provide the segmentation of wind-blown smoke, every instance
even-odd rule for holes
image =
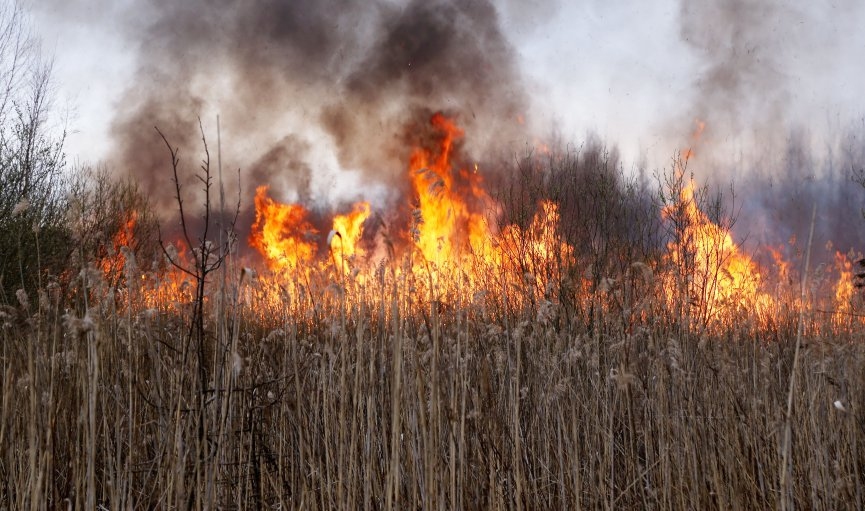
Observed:
[[[688,167],[703,181],[725,188],[734,185],[739,221],[736,234],[753,242],[752,247],[780,249],[791,257],[804,250],[813,205],[817,204],[817,226],[815,234],[815,258],[831,257],[834,250],[865,249],[865,236],[851,226],[861,221],[861,208],[865,190],[851,182],[851,170],[865,169],[865,144],[853,136],[862,126],[838,126],[828,116],[823,120],[802,114],[813,111],[815,104],[826,112],[828,98],[812,97],[819,89],[819,69],[830,69],[844,45],[843,35],[856,28],[847,26],[854,17],[842,14],[861,7],[856,1],[833,4],[754,0],[712,0],[704,2],[681,2],[679,17],[680,38],[692,49],[699,71],[692,81],[692,95],[680,115],[671,119],[677,137],[685,141],[696,121],[706,126],[699,138],[690,140],[698,158]],[[822,250],[831,239],[833,251]],[[802,126],[803,116],[811,124]]]
[[[729,1],[683,2],[680,11],[680,36],[685,43],[692,48],[700,62],[701,72],[695,77],[693,106],[687,114],[706,123],[710,132],[734,133],[746,128],[752,121],[775,122],[782,120],[784,103],[789,93],[785,85],[787,50],[791,45],[784,35],[795,20],[793,10],[785,2],[740,0]]]
[[[702,140],[707,144],[754,137],[764,149],[767,139],[776,143],[784,139],[791,123],[801,120],[802,113],[813,109],[815,99],[820,107],[826,108],[826,98],[812,98],[820,89],[820,69],[831,69],[844,48],[844,32],[856,28],[848,25],[856,16],[845,17],[843,13],[862,8],[858,2],[844,0],[833,4],[790,2],[779,0],[710,0],[701,2],[681,2],[679,13],[680,38],[697,59],[697,73],[692,80],[693,94],[683,111],[684,118],[673,119],[679,126],[679,136],[683,138],[691,132],[694,118],[706,123],[706,130]]]
[[[197,117],[219,112],[223,129],[223,155],[231,168],[241,167],[244,190],[268,183],[276,196],[306,200],[328,198],[323,188],[337,188],[350,172],[360,173],[362,183],[391,185],[405,170],[409,148],[404,142],[407,126],[414,122],[429,123],[418,114],[438,109],[456,113],[478,155],[487,150],[494,134],[498,145],[520,137],[517,116],[523,114],[524,94],[512,48],[499,27],[497,9],[488,1],[412,0],[402,5],[383,0],[373,2],[303,1],[220,2],[151,0],[147,14],[137,18],[139,64],[134,84],[127,92],[114,122],[116,162],[143,183],[161,210],[170,210],[174,194],[166,150],[152,127],[157,126],[173,143],[183,149],[188,170],[193,170],[201,150]],[[212,127],[207,128],[212,160],[215,144]],[[328,152],[335,168],[322,169]],[[243,197],[247,208],[251,197]]]

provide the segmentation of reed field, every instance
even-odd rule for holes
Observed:
[[[692,170],[706,164],[689,147],[659,170],[624,167],[614,150],[593,139],[579,144],[529,141],[518,87],[511,87],[510,46],[499,32],[492,4],[414,2],[400,17],[385,3],[370,10],[371,26],[349,8],[296,3],[250,3],[226,9],[151,1],[156,12],[133,16],[141,28],[143,63],[110,125],[123,168],[91,167],[66,161],[64,120],[52,108],[51,60],[42,58],[21,3],[0,3],[0,510],[301,509],[526,509],[855,509],[865,498],[865,306],[861,289],[865,265],[854,235],[828,242],[865,226],[855,202],[865,195],[865,151],[860,126],[827,151],[825,164],[793,138],[776,168],[773,154],[755,163],[749,187],[764,221],[740,227],[735,194],[696,178]],[[337,158],[357,172],[358,202],[323,204],[307,199],[317,171],[305,158],[308,142],[269,124],[282,107],[299,110],[304,125],[319,115]],[[219,116],[216,145],[191,111],[211,104],[190,87],[202,84],[233,88],[223,104],[241,121],[233,133],[262,130],[237,142],[238,173],[223,171]],[[368,48],[356,41],[327,46],[350,22],[373,35],[392,25],[390,35]],[[746,236],[769,226],[787,242],[745,244]],[[236,52],[239,74],[224,74],[210,65]],[[201,37],[212,33],[218,38],[191,45],[177,34]],[[318,113],[303,102],[325,96]],[[492,146],[510,136],[520,148]]]
[[[597,151],[548,162],[548,188],[532,190],[501,185],[494,197],[507,206],[480,249],[471,235],[456,236],[447,256],[430,261],[421,244],[431,216],[418,205],[402,242],[387,243],[382,257],[337,229],[317,244],[315,259],[287,262],[263,252],[255,269],[219,224],[203,234],[190,221],[176,244],[154,241],[143,201],[135,215],[108,207],[109,222],[90,223],[101,187],[82,186],[70,211],[70,256],[49,271],[43,269],[39,229],[29,229],[35,252],[24,254],[34,278],[5,284],[0,321],[0,509],[851,509],[863,502],[865,346],[850,258],[807,269],[805,242],[796,261],[758,274],[748,256],[725,245],[729,230],[708,218],[678,166],[658,193],[621,177]],[[600,227],[604,233],[604,251],[578,241]],[[563,193],[571,184],[561,176],[580,176],[581,195]],[[534,194],[546,197],[521,214],[516,206]],[[621,212],[623,224],[602,224],[611,210]],[[574,215],[588,209],[597,215],[576,223]],[[91,240],[95,226],[111,226]],[[444,197],[426,182],[434,201]],[[107,185],[114,197],[124,187]]]

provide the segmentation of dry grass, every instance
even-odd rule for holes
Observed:
[[[210,290],[202,359],[190,331],[191,304],[165,301],[146,309],[140,290],[115,291],[88,271],[88,310],[84,318],[65,311],[57,288],[3,309],[0,420],[0,508],[126,508],[487,509],[766,509],[781,505],[779,463],[798,315],[793,307],[756,327],[743,320],[718,333],[694,334],[660,303],[642,303],[639,315],[610,308],[601,294],[570,302],[527,300],[513,306],[522,291],[509,284],[504,295],[490,288],[495,300],[431,301],[411,281],[384,267],[372,283],[349,282],[308,288],[302,296],[285,292],[280,301],[256,300],[260,285],[235,278],[222,295]],[[792,413],[791,499],[796,508],[822,509],[850,507],[863,500],[863,411],[865,347],[858,327],[840,329],[813,315],[803,338]],[[201,393],[198,379],[203,373],[207,380]]]

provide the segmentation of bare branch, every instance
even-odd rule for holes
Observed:
[[[168,149],[170,154],[173,178],[175,184],[176,198],[178,204],[181,226],[183,235],[188,248],[191,249],[193,245],[189,236],[186,221],[181,192],[181,185],[179,181],[178,169],[179,165],[179,149],[172,147],[164,134],[160,131],[158,127],[154,127],[160,136]],[[164,245],[160,230],[160,244]]]

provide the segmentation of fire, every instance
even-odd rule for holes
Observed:
[[[543,284],[562,279],[560,262],[572,260],[574,251],[572,246],[563,241],[559,232],[560,218],[557,204],[549,201],[542,201],[539,206],[528,229],[524,231],[513,224],[502,230],[501,245],[509,255],[505,260],[505,267],[521,263],[519,267],[508,268],[512,271],[523,273],[524,279],[536,284],[535,292],[543,292]],[[546,277],[542,280],[537,280],[538,276]]]
[[[770,253],[777,271],[777,277],[780,283],[785,283],[791,280],[790,263],[784,259],[784,257],[780,249],[772,247],[767,247]]]
[[[132,210],[127,215],[125,219],[113,236],[110,244],[106,248],[107,255],[100,262],[99,267],[106,276],[113,280],[119,278],[122,272],[126,259],[122,251],[132,248],[134,240],[134,230],[138,222],[138,211]]]
[[[675,237],[668,244],[667,259],[678,272],[678,277],[667,276],[666,295],[674,301],[688,304],[688,309],[705,323],[729,323],[738,312],[749,311],[761,315],[771,308],[773,301],[769,295],[761,291],[762,277],[755,262],[746,254],[742,252],[731,236],[730,230],[714,223],[699,207],[695,197],[696,185],[693,179],[689,179],[686,185],[682,186],[674,203],[663,208],[662,216],[673,223]],[[683,179],[684,165],[696,155],[692,147],[700,141],[706,126],[704,121],[697,119],[691,137],[692,145],[681,153],[683,165],[676,169],[679,181]],[[788,271],[787,266],[780,266],[782,274]],[[773,251],[773,256],[780,258],[780,253]]]
[[[139,289],[141,302],[147,309],[156,308],[167,304],[175,307],[180,304],[189,304],[194,299],[195,285],[191,276],[170,265],[164,272],[147,272],[140,275],[141,285]],[[177,251],[173,257],[175,262],[189,269],[193,268],[193,264],[186,255],[185,251]]]
[[[256,189],[254,204],[256,213],[248,241],[272,272],[264,273],[237,295],[237,300],[250,305],[262,319],[275,312],[297,314],[300,319],[312,308],[325,311],[336,303],[342,306],[390,298],[390,293],[370,293],[368,284],[406,290],[412,297],[400,305],[411,313],[435,304],[445,310],[449,304],[479,304],[485,311],[528,310],[538,318],[554,317],[557,306],[614,311],[630,303],[640,303],[639,311],[621,316],[648,322],[656,312],[689,318],[688,325],[724,329],[747,317],[754,326],[769,325],[771,314],[803,308],[832,309],[827,316],[830,328],[849,330],[860,322],[854,318],[855,287],[851,261],[841,253],[835,253],[838,282],[825,281],[819,295],[814,291],[803,300],[796,287],[795,265],[785,259],[783,248],[764,247],[774,260],[774,268],[765,273],[777,286],[768,286],[756,263],[734,241],[729,226],[715,222],[701,209],[695,181],[683,179],[683,168],[678,168],[672,201],[659,213],[672,227],[672,237],[665,247],[644,262],[627,262],[629,268],[641,263],[651,275],[638,283],[647,294],[655,292],[663,297],[652,307],[640,302],[626,301],[628,287],[634,284],[626,275],[604,275],[599,285],[586,277],[592,264],[562,235],[559,203],[543,199],[529,206],[535,210],[530,222],[499,225],[504,209],[487,190],[479,164],[471,163],[460,152],[463,133],[455,120],[435,113],[404,167],[406,206],[412,205],[412,215],[402,225],[394,221],[378,234],[368,222],[375,206],[359,201],[346,211],[333,214],[328,221],[299,204],[282,204],[272,198],[266,185]],[[119,276],[126,269],[129,277],[116,285],[129,287],[116,295],[149,310],[174,310],[192,304],[197,282],[189,274],[166,263],[149,271],[135,271],[132,258],[138,215],[134,211],[118,223],[122,224],[104,251],[107,253],[99,267],[107,275]],[[166,247],[170,259],[187,269],[194,269],[194,257]],[[698,121],[694,141],[700,137],[705,125]],[[684,161],[694,157],[692,149],[682,153]],[[319,234],[329,224],[332,227],[327,238]],[[233,261],[249,267],[253,261]]]
[[[248,241],[272,272],[256,279],[256,291],[244,299],[255,300],[259,311],[290,309],[301,314],[309,304],[325,308],[337,298],[342,305],[360,300],[379,300],[378,296],[364,291],[370,282],[395,282],[413,294],[406,307],[482,302],[499,310],[503,296],[507,307],[537,307],[538,317],[549,317],[553,302],[606,306],[622,299],[626,280],[622,275],[605,276],[599,286],[586,279],[587,269],[578,250],[562,236],[559,203],[540,199],[528,224],[498,225],[503,207],[488,193],[478,165],[463,162],[459,153],[463,133],[454,120],[437,113],[430,118],[429,133],[411,150],[404,177],[413,211],[409,221],[389,225],[387,233],[367,232],[374,207],[368,202],[357,202],[346,212],[332,215],[326,242],[318,230],[324,227],[303,204],[281,204],[268,195],[268,186],[257,187],[254,201],[256,213]],[[643,264],[653,276],[643,279],[647,292],[656,291],[667,299],[658,302],[659,308],[695,319],[698,326],[725,328],[742,318],[755,318],[759,326],[771,311],[797,310],[798,292],[782,296],[795,279],[791,263],[785,260],[780,249],[769,248],[776,270],[765,273],[782,284],[772,296],[765,292],[763,277],[756,263],[735,243],[728,226],[716,224],[700,208],[694,180],[683,180],[680,167],[673,200],[659,212],[672,226],[672,238],[665,248]],[[182,272],[167,266],[160,272],[139,273],[140,291],[127,295],[148,308],[190,303],[195,283]],[[854,294],[852,265],[846,256],[835,253],[835,265],[841,277],[832,288],[832,328],[850,327]],[[107,251],[131,246],[137,217],[134,213],[127,218]],[[103,270],[123,269],[123,257],[106,260]],[[693,138],[698,139],[705,125],[699,122]],[[650,318],[649,307],[633,317]],[[695,155],[689,150],[683,153],[685,161]],[[189,265],[181,253],[174,260]],[[795,305],[779,310],[778,304]]]
[[[409,175],[418,200],[418,214],[415,236],[417,245],[426,261],[441,266],[450,263],[458,263],[471,255],[478,256],[484,261],[491,262],[495,259],[491,242],[493,235],[486,217],[478,210],[485,208],[492,209],[492,201],[483,188],[481,175],[463,168],[455,169],[452,165],[451,158],[455,142],[463,136],[462,130],[451,120],[440,114],[435,114],[430,120],[439,137],[437,147],[430,149],[418,147],[412,152],[409,168]]]
[[[533,294],[538,296],[552,281],[562,278],[561,269],[573,256],[573,248],[560,237],[558,205],[549,201],[540,202],[530,225],[524,230],[516,225],[505,226],[500,232],[494,228],[495,217],[501,209],[485,190],[483,179],[476,166],[471,170],[453,164],[454,146],[464,134],[453,121],[437,113],[430,120],[438,135],[437,143],[431,148],[416,147],[411,154],[409,174],[418,203],[413,239],[425,262],[431,263],[438,273],[432,282],[449,281],[454,285],[457,278],[473,293],[490,285],[491,281],[503,282],[499,277],[506,275],[526,276],[534,285]],[[415,264],[414,272],[428,270],[427,266]]]
[[[845,318],[849,317],[852,311],[852,299],[854,294],[853,273],[852,265],[850,261],[845,255],[836,250],[834,258],[835,265],[839,272],[839,278],[835,286],[835,316],[836,322],[844,322]]]
[[[325,254],[313,239],[316,232],[303,205],[277,203],[267,196],[267,187],[258,188],[255,201],[256,216],[249,242],[265,259],[269,267],[285,278],[310,269],[316,269],[320,275],[333,278],[332,268],[340,268],[336,276],[377,267],[381,261],[368,261],[372,256],[386,254],[390,258],[409,255],[410,265],[399,265],[399,272],[409,271],[420,278],[415,281],[426,288],[436,300],[452,292],[473,293],[495,281],[504,287],[504,280],[498,278],[507,273],[521,275],[528,273],[537,277],[537,288],[542,290],[550,280],[560,275],[551,269],[550,261],[564,262],[573,256],[573,248],[561,240],[558,230],[559,219],[558,206],[548,200],[539,204],[533,222],[524,230],[515,225],[507,226],[499,233],[495,221],[500,207],[488,194],[477,165],[460,165],[455,155],[464,134],[455,121],[437,113],[430,118],[431,134],[412,149],[405,174],[414,207],[411,221],[400,235],[377,240],[379,245],[364,250],[360,245],[365,223],[372,213],[368,202],[356,203],[350,213],[334,216]],[[392,243],[394,239],[403,240],[405,246],[383,247],[383,243]],[[358,275],[358,282],[366,281],[364,275]]]
[[[350,260],[364,255],[359,245],[363,232],[363,225],[371,213],[369,202],[359,202],[354,205],[352,211],[344,215],[336,215],[333,220],[333,226],[330,238],[330,248],[334,256],[343,262],[344,269],[348,271],[348,264]]]
[[[711,321],[723,318],[727,312],[766,303],[768,297],[759,291],[761,278],[756,265],[748,255],[741,252],[728,231],[713,223],[699,208],[695,200],[695,183],[691,179],[681,191],[676,205],[665,207],[662,213],[664,217],[674,220],[678,225],[677,237],[668,243],[668,258],[677,269],[683,270],[687,282],[677,284],[686,287],[679,292],[685,292],[690,303],[696,307],[702,317]],[[668,295],[677,295],[668,290]]]
[[[249,244],[263,256],[270,270],[283,279],[309,276],[312,269],[323,270],[327,265],[328,259],[323,257],[318,241],[318,230],[311,224],[309,211],[301,204],[284,204],[274,201],[268,194],[268,186],[261,186],[257,188],[255,200],[256,216],[249,239]],[[328,239],[331,260],[335,266],[340,266],[343,274],[349,271],[352,261],[365,255],[359,245],[363,232],[363,226],[372,211],[368,202],[358,202],[349,213],[334,216],[332,220],[332,229]]]
[[[259,186],[256,191],[255,202],[256,216],[249,239],[250,246],[258,250],[265,258],[270,269],[279,272],[292,272],[310,263],[316,252],[315,237],[318,233],[308,219],[309,213],[303,206],[296,204],[285,204],[277,203],[267,195],[268,186]]]
[[[270,197],[268,185],[257,187],[254,200],[255,217],[247,243],[258,252],[271,272],[256,279],[257,299],[266,308],[290,302],[298,306],[314,293],[330,289],[331,295],[354,299],[346,295],[372,281],[371,273],[382,268],[383,258],[393,263],[391,277],[407,283],[422,299],[439,302],[474,297],[479,291],[497,301],[503,293],[515,293],[509,304],[517,307],[555,298],[552,284],[564,282],[566,269],[574,265],[574,249],[559,234],[559,205],[550,201],[540,201],[528,226],[510,225],[497,227],[501,207],[487,192],[478,164],[462,162],[458,154],[463,133],[454,120],[437,113],[431,117],[420,142],[411,151],[404,176],[410,195],[407,199],[414,207],[410,220],[383,236],[365,235],[366,225],[374,210],[369,202],[358,202],[347,212],[331,216],[331,229],[326,242],[319,229],[323,226],[303,204],[283,204]],[[139,288],[129,299],[150,308],[190,303],[195,284],[188,274],[166,262],[159,270],[137,273]],[[131,243],[136,217],[132,215],[113,241],[115,251]],[[168,259],[192,272],[195,263],[173,248],[167,247]]]

